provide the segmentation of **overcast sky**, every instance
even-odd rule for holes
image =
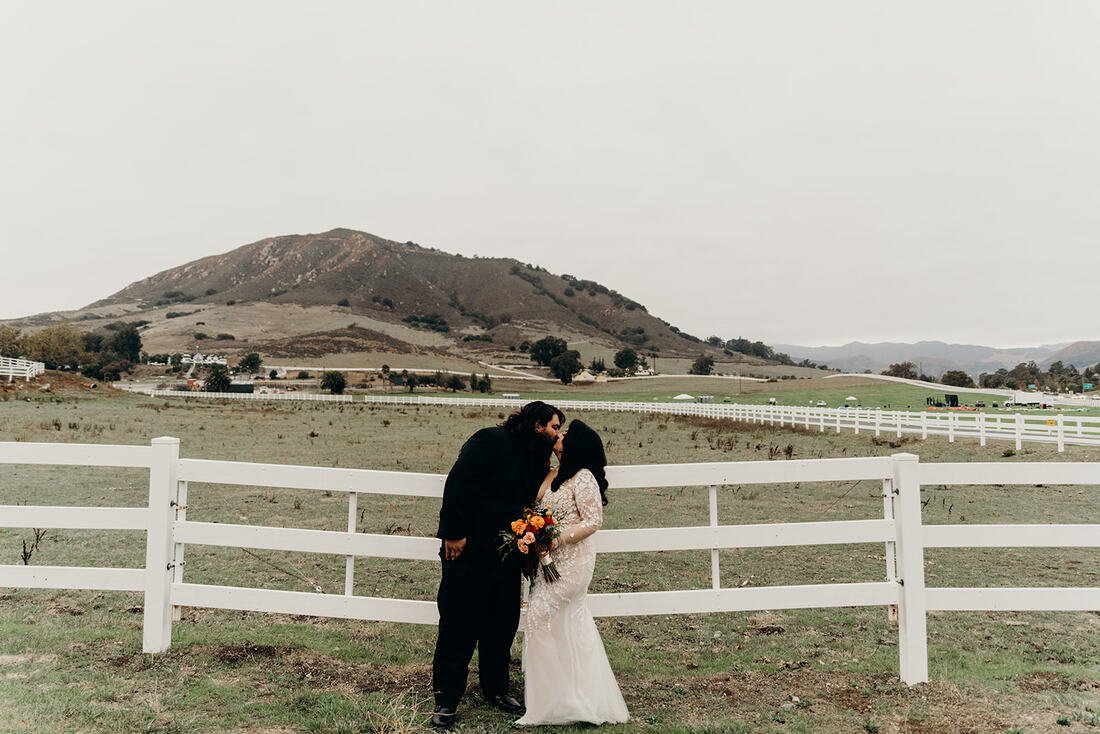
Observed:
[[[1100,339],[1100,2],[702,2],[191,2],[142,2],[10,2],[0,5],[0,319],[83,306],[158,271],[267,237],[347,227],[467,255],[506,256],[605,283],[690,333],[810,345],[929,339],[1008,346]]]

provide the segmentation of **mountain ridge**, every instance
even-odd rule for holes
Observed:
[[[976,376],[982,372],[993,372],[1001,368],[1010,369],[1021,362],[1033,361],[1045,368],[1057,361],[1074,365],[1080,369],[1100,362],[1100,341],[1082,341],[1026,347],[999,348],[973,344],[953,344],[931,339],[912,343],[898,342],[851,342],[838,346],[809,347],[798,345],[776,344],[774,348],[785,352],[795,359],[811,359],[845,371],[860,372],[867,370],[879,372],[892,364],[908,361],[913,363],[926,374],[938,374],[951,369],[960,369]]]

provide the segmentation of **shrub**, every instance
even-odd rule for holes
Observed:
[[[196,341],[200,341],[205,340],[209,338],[207,334],[202,332],[194,332],[193,337]]]
[[[347,384],[346,377],[343,372],[337,371],[326,371],[323,376],[320,385],[322,389],[329,390],[331,394],[343,394]]]
[[[568,350],[556,356],[551,360],[549,365],[551,373],[564,384],[571,384],[574,375],[581,371],[583,366],[580,360],[580,354],[575,350]]]
[[[631,370],[635,368],[638,363],[638,354],[633,348],[625,347],[615,354],[613,359],[615,366],[623,370]]]
[[[689,370],[689,374],[696,375],[709,375],[713,372],[714,362],[711,356],[701,354],[693,363]]]
[[[244,372],[253,373],[259,369],[262,363],[261,356],[257,353],[253,352],[247,354],[241,358],[238,364],[239,369]]]
[[[348,298],[341,298],[337,303],[338,306],[343,307],[348,307],[350,306],[350,302]]]
[[[210,372],[204,383],[204,389],[208,392],[229,392],[230,380],[227,369],[224,365],[214,364],[209,367]]]
[[[550,366],[553,360],[567,351],[567,342],[563,339],[551,336],[547,336],[530,345],[530,355],[532,360],[543,366]],[[523,351],[523,344],[519,346]],[[579,371],[579,368],[573,372]]]

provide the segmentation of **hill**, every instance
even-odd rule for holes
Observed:
[[[550,335],[564,338],[585,357],[610,355],[627,345],[647,354],[683,359],[706,351],[729,363],[729,357],[648,312],[644,305],[599,283],[569,274],[556,275],[539,266],[505,258],[470,258],[349,229],[335,229],[322,234],[275,236],[157,273],[75,312],[43,314],[7,322],[16,327],[31,328],[67,319],[86,329],[101,328],[115,321],[147,321],[141,333],[148,352],[269,350],[284,356],[318,354],[326,344],[337,352],[383,349],[394,353],[451,352],[484,359],[524,361],[523,344]],[[743,359],[746,364],[767,364],[763,360]]]

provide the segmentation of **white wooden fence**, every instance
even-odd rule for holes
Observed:
[[[1002,414],[967,411],[917,412],[854,408],[829,408],[721,403],[686,403],[568,400],[552,400],[563,411],[585,410],[685,415],[707,417],[784,427],[796,427],[822,432],[843,430],[881,435],[919,435],[923,440],[932,435],[946,436],[951,443],[960,438],[976,440],[984,447],[989,440],[1011,441],[1019,451],[1024,442],[1053,443],[1061,453],[1067,445],[1100,445],[1100,417],[1013,413]],[[367,395],[361,400],[374,404],[432,405],[513,409],[523,404],[525,400],[482,397],[442,397],[409,395],[375,396]],[[249,394],[154,390],[149,394],[160,397],[183,397],[271,401],[286,400],[295,401],[310,400],[353,402],[353,396],[299,393]]]
[[[23,378],[27,381],[45,372],[45,364],[41,362],[36,362],[24,359],[4,357],[0,356],[0,378],[7,376],[9,382],[13,382],[15,378],[19,377]]]
[[[782,609],[897,605],[900,678],[910,684],[928,680],[926,614],[930,610],[1100,610],[1100,588],[925,588],[923,550],[928,547],[1100,547],[1100,525],[921,525],[920,489],[922,484],[1059,484],[1100,485],[1100,463],[920,464],[915,454],[897,454],[890,457],[609,467],[607,476],[615,489],[709,486],[710,522],[704,527],[605,529],[595,536],[599,553],[642,553],[666,550],[711,550],[711,588],[656,592],[592,594],[589,603],[595,615],[618,616]],[[144,592],[143,651],[153,653],[169,648],[174,607],[187,606],[429,624],[437,622],[435,602],[352,595],[355,557],[437,560],[439,541],[433,538],[356,533],[355,526],[359,493],[441,497],[444,475],[235,462],[179,458],[179,439],[155,438],[149,446],[0,443],[0,464],[136,467],[149,469],[148,508],[30,506],[0,506],[0,527],[32,528],[132,529],[146,531],[145,568],[100,568],[0,565],[0,587],[112,590]],[[883,488],[883,519],[748,525],[718,525],[717,488],[724,485],[880,480]],[[884,581],[723,589],[719,573],[719,549],[864,543],[885,543],[886,564]],[[347,529],[327,531],[188,521],[186,517],[188,486],[194,482],[347,492],[349,500]],[[187,544],[330,554],[346,557],[346,583],[343,595],[187,583],[184,578],[184,553]]]

